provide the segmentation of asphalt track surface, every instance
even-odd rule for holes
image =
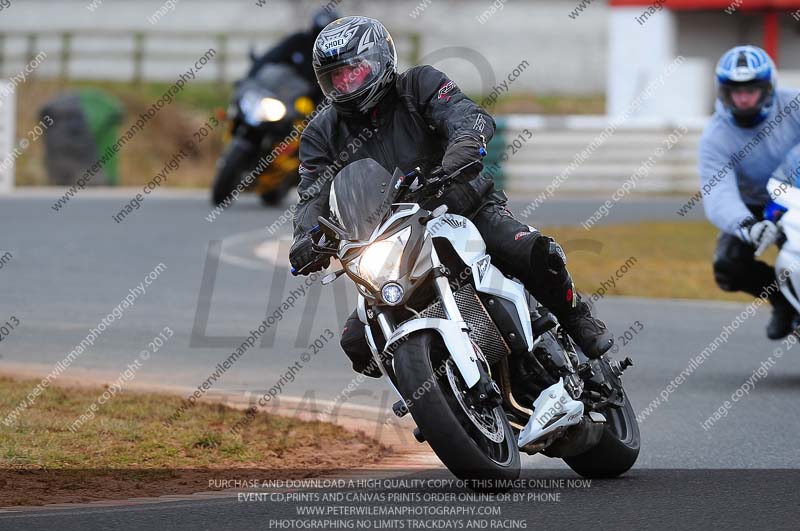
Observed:
[[[97,370],[113,376],[123,370],[166,325],[176,334],[144,363],[135,381],[195,388],[303,281],[289,275],[283,258],[288,248],[290,222],[270,237],[266,230],[284,210],[263,208],[249,196],[210,223],[204,218],[210,211],[205,195],[167,193],[152,197],[120,225],[110,218],[129,200],[133,190],[107,193],[86,192],[57,213],[50,208],[57,195],[53,192],[26,192],[0,199],[0,251],[13,255],[0,269],[0,322],[15,316],[21,323],[0,345],[0,367],[25,364],[47,372],[63,358],[161,262],[167,268],[67,371]],[[757,521],[777,528],[796,520],[798,472],[758,472],[758,469],[797,469],[798,411],[792,406],[800,395],[800,347],[788,348],[777,358],[774,350],[782,345],[765,340],[763,329],[769,314],[765,307],[741,323],[730,338],[670,392],[666,386],[744,310],[746,304],[606,297],[598,303],[598,312],[618,335],[633,327],[641,329],[619,353],[631,355],[635,363],[624,378],[636,412],[641,412],[661,394],[668,396],[641,420],[642,451],[635,469],[623,480],[599,482],[581,492],[568,491],[558,503],[539,505],[507,504],[502,518],[528,517],[528,527],[548,521],[539,517],[577,510],[564,520],[564,527],[592,523],[602,511],[612,510],[615,525],[650,527],[641,515],[656,519],[656,528],[680,527],[713,528]],[[138,505],[134,507],[53,509],[0,515],[0,528],[237,529],[266,528],[265,518],[295,511],[269,503],[242,503],[231,498]],[[338,337],[341,322],[354,306],[355,295],[341,279],[332,286],[306,288],[306,294],[214,386],[214,392],[259,395],[274,387],[289,366],[304,359],[310,343],[330,330]],[[280,391],[281,395],[333,401],[354,376],[336,340],[327,342]],[[687,198],[625,199],[602,223],[658,219],[683,220],[674,213]],[[606,198],[549,200],[525,221],[534,225],[570,224],[587,218]],[[577,478],[559,461],[536,457],[523,459],[527,478]],[[395,400],[379,381],[363,383],[351,402],[381,408]],[[572,260],[587,259],[603,249],[582,241],[564,242]],[[728,400],[725,416],[706,429],[700,426]],[[750,379],[749,392],[731,403],[732,395]],[[753,373],[772,357],[766,375],[753,380]],[[214,241],[222,241],[219,261],[213,254]],[[520,213],[527,202],[513,201],[512,210]],[[702,214],[698,208],[689,218],[698,219]]]

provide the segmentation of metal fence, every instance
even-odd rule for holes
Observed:
[[[236,75],[231,66],[243,67],[248,62],[248,51],[254,43],[274,43],[286,33],[273,31],[248,31],[216,33],[204,31],[120,31],[94,29],[77,31],[72,30],[31,32],[25,31],[0,31],[0,78],[14,74],[23,65],[28,63],[43,49],[48,55],[48,68],[40,70],[37,75],[63,79],[112,79],[139,83],[145,80],[163,80],[173,77],[175,68],[168,67],[177,64],[183,65],[197,59],[198,55],[209,48],[216,49],[212,78],[221,83],[229,81]],[[407,63],[415,64],[421,53],[419,33],[402,33],[396,35],[398,52]],[[76,65],[82,65],[83,69],[76,69]]]

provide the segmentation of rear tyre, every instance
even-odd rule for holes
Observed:
[[[453,386],[463,385],[463,381],[436,331],[423,331],[414,334],[396,349],[394,365],[400,391],[410,404],[410,412],[420,430],[438,457],[456,477],[466,480],[503,480],[509,483],[520,476],[520,457],[513,432],[501,407],[482,409],[478,406],[468,414],[463,401],[456,398]],[[474,488],[493,490],[505,490],[512,485],[502,488],[470,485]],[[482,430],[475,416],[479,416],[486,422]]]
[[[637,460],[640,449],[640,432],[633,408],[626,393],[622,408],[609,408],[603,411],[607,421],[600,442],[585,453],[571,457],[565,457],[564,461],[576,472],[585,478],[612,478],[621,475],[629,470]]]

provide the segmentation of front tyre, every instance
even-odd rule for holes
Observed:
[[[520,471],[520,458],[515,437],[501,407],[489,408],[476,405],[474,411],[464,402],[469,398],[457,398],[453,388],[464,390],[465,386],[437,332],[427,330],[412,335],[397,348],[394,358],[394,366],[399,389],[409,404],[410,412],[421,432],[443,464],[458,478],[466,480],[500,480],[509,482],[518,478]]]
[[[292,178],[287,176],[283,178],[282,182],[275,188],[261,195],[261,200],[263,205],[272,207],[279,206],[288,194],[292,186],[293,180]]]
[[[635,414],[627,394],[625,394],[623,406],[619,408],[609,408],[601,412],[606,416],[606,423],[599,443],[583,454],[571,457],[565,457],[564,461],[576,472],[585,478],[611,478],[619,476],[628,471],[637,460],[640,449],[640,433]]]
[[[246,170],[253,156],[253,146],[247,141],[235,136],[226,147],[217,164],[217,173],[212,188],[212,202],[216,207],[225,202],[240,183],[242,176]]]

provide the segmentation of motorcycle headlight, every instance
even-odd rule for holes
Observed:
[[[282,120],[286,114],[287,110],[285,106],[280,100],[269,97],[262,97],[262,95],[257,93],[249,93],[244,95],[241,100],[240,105],[248,123],[255,126],[263,122],[274,122]]]
[[[381,289],[384,284],[389,281],[397,280],[400,275],[400,268],[404,249],[411,233],[411,226],[386,239],[372,243],[362,252],[358,260],[358,275],[371,284],[376,291]]]
[[[264,98],[260,101],[257,114],[263,121],[272,122],[280,121],[286,114],[287,109],[281,101],[273,98]]]

